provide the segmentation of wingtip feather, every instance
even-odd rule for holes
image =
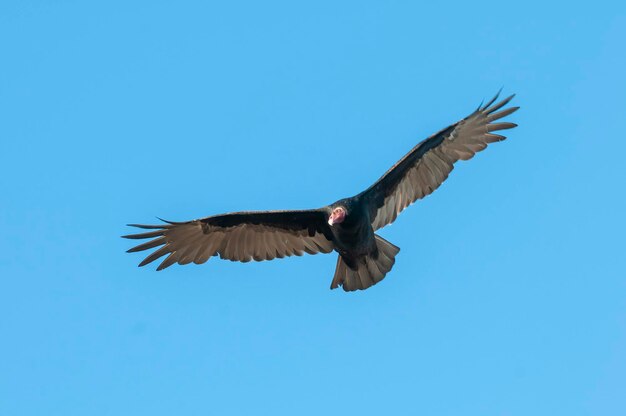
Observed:
[[[502,91],[502,87],[501,87],[494,97],[486,104],[483,106],[482,106],[481,110],[484,110],[488,108],[497,100],[500,95]]]
[[[487,131],[489,132],[501,130],[505,130],[514,128],[518,126],[516,123],[508,122],[502,122],[500,123],[492,123],[487,125]]]
[[[515,94],[512,94],[494,105],[490,107],[491,106],[484,106],[486,107],[482,110],[488,115],[492,114],[493,113],[507,104],[515,97]]]

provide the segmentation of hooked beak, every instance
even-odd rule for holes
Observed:
[[[336,208],[330,215],[328,220],[328,224],[331,226],[343,222],[344,219],[346,214],[345,215],[345,210],[341,208]]]

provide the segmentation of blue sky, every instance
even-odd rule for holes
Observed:
[[[520,415],[626,415],[626,315],[624,121],[626,113],[626,6],[618,2],[554,5],[547,2],[442,4],[411,2],[79,2],[9,1],[0,4],[0,187],[3,196],[0,211],[0,415],[317,415],[321,414]],[[298,257],[271,262],[242,264],[212,259],[203,266],[175,266],[158,274],[153,267],[136,268],[142,256],[126,254],[126,222],[154,222],[156,216],[179,221],[234,210],[318,207],[363,190],[418,141],[465,115],[503,86],[523,108],[510,118],[521,125],[503,141],[458,167],[438,191],[410,208],[380,234],[402,248],[393,270],[382,283],[364,292],[329,291],[336,255]]]

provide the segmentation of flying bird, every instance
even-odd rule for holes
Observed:
[[[257,211],[227,213],[185,222],[164,221],[159,225],[128,224],[149,231],[123,236],[130,239],[151,239],[128,250],[133,253],[159,247],[138,265],[143,266],[167,255],[156,270],[162,270],[174,264],[203,263],[213,256],[241,262],[270,260],[295,255],[338,252],[338,256],[335,273],[331,283],[331,290],[341,286],[346,291],[363,290],[380,282],[393,267],[399,248],[374,232],[393,222],[401,211],[417,200],[429,195],[443,183],[458,160],[468,160],[491,143],[501,141],[506,138],[493,132],[517,127],[514,123],[500,121],[520,108],[505,107],[515,95],[496,103],[499,94],[463,119],[443,129],[418,144],[369,188],[355,196],[343,199],[318,209],[304,210]]]

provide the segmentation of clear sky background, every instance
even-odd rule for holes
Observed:
[[[514,3],[359,2],[83,2],[67,1],[2,1],[0,9],[0,415],[383,415],[626,415],[626,306],[625,225],[626,7],[623,2]],[[136,268],[143,256],[123,253],[133,243],[120,238],[129,222],[155,223],[155,216],[181,221],[228,211],[318,207],[355,194],[371,184],[418,141],[468,114],[501,87],[523,108],[509,119],[520,126],[470,162],[460,163],[441,189],[406,211],[380,234],[402,248],[393,270],[382,283],[364,292],[329,291],[337,255],[296,257],[272,262],[240,264],[213,259],[201,266],[174,266],[158,274],[153,267]]]

